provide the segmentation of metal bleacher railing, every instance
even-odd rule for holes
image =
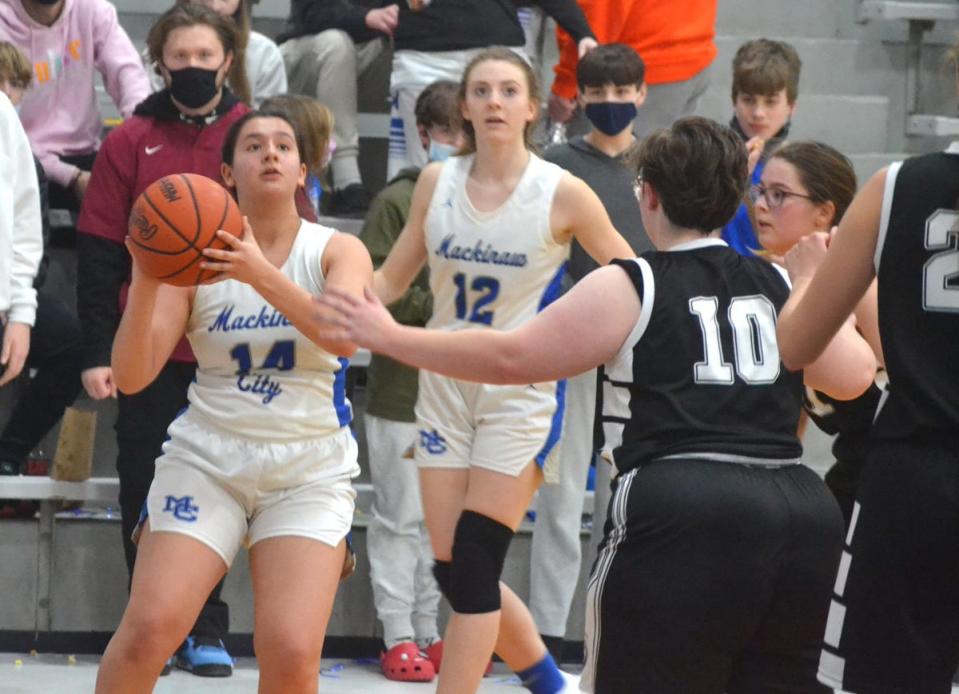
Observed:
[[[932,30],[937,22],[959,22],[959,3],[954,0],[927,1],[914,0],[860,0],[858,18],[863,23],[876,20],[903,21],[908,22],[908,37],[906,91],[906,117],[905,130],[907,135],[920,136],[941,136],[948,137],[959,136],[959,118],[950,116],[924,113],[922,101],[923,37]]]

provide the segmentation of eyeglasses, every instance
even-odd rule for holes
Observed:
[[[761,197],[764,199],[769,209],[774,210],[779,209],[788,197],[796,197],[809,200],[813,200],[812,196],[789,191],[778,188],[767,188],[761,185],[756,184],[749,187],[749,197],[753,204],[757,203]]]

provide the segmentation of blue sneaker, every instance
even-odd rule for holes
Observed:
[[[220,639],[189,636],[176,654],[175,659],[176,667],[191,672],[195,675],[203,677],[228,677],[232,675],[233,669],[233,660]]]

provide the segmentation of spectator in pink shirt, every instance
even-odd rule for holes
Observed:
[[[102,120],[94,87],[95,71],[100,73],[107,90],[123,117],[131,115],[135,106],[151,92],[148,78],[133,43],[118,22],[116,8],[105,0],[0,0],[0,38],[16,45],[26,54],[33,67],[33,84],[24,94],[20,116],[33,150],[40,160],[50,183],[51,208],[77,209],[85,191],[96,152],[99,148]]]

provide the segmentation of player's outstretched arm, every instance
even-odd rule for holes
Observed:
[[[398,325],[372,292],[367,291],[362,298],[338,291],[330,291],[318,299],[320,311],[332,309],[332,313],[318,313],[317,320],[334,339],[350,339],[360,345],[413,366],[460,379],[493,384],[522,384],[554,380],[584,372],[609,360],[619,350],[639,319],[641,306],[632,283],[623,269],[614,266],[597,270],[578,283],[572,290],[524,325],[509,331],[483,330],[439,331]]]
[[[441,168],[441,164],[430,164],[422,171],[414,189],[409,215],[403,229],[385,261],[374,274],[373,287],[377,296],[384,304],[389,305],[403,296],[426,261],[427,256],[424,227],[426,217]]]
[[[799,369],[813,365],[859,303],[875,276],[873,260],[877,240],[886,174],[885,168],[870,179],[852,202],[824,256],[816,249],[817,239],[810,237],[803,238],[786,256],[786,262],[794,289],[779,316],[777,331],[781,359],[788,369]]]
[[[585,183],[571,174],[562,177],[556,191],[551,212],[551,227],[554,231],[554,238],[559,242],[565,242],[574,237],[589,255],[600,265],[607,265],[613,258],[629,259],[634,258],[636,254],[619,232],[614,227],[602,203],[593,190]]]
[[[142,273],[134,260],[126,307],[114,339],[111,362],[114,383],[121,392],[131,394],[140,391],[152,382],[169,358],[178,342],[184,334],[189,316],[192,288],[167,285]]]

